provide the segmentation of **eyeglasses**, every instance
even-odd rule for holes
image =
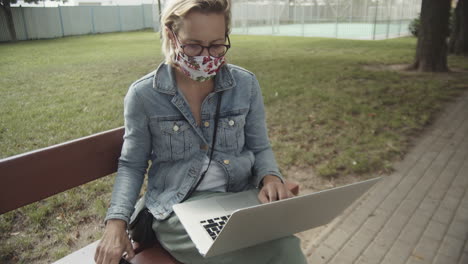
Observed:
[[[214,44],[209,46],[205,46],[197,44],[181,44],[180,47],[185,55],[192,57],[195,56],[199,56],[203,53],[204,49],[207,49],[209,54],[214,57],[221,57],[225,55],[230,47],[231,47],[230,40],[228,35],[226,35],[227,40],[229,44]],[[174,32],[172,32],[178,43],[179,42],[180,43],[179,39],[178,38]]]

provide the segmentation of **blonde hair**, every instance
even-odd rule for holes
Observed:
[[[192,11],[196,11],[204,13],[217,13],[224,14],[225,18],[226,35],[230,34],[231,24],[231,7],[230,0],[169,0],[161,15],[162,34],[162,53],[164,54],[166,63],[173,65],[175,53],[170,42],[171,41],[166,32],[165,26],[177,34],[182,25],[182,21],[187,14]]]

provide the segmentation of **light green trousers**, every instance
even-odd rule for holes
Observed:
[[[154,220],[152,226],[161,245],[167,250],[179,261],[185,264],[225,264],[223,263],[237,264],[308,264],[300,246],[300,240],[295,236],[290,236],[267,242],[258,245],[217,256],[206,258],[201,256],[176,215],[172,214],[169,218],[163,221]],[[201,192],[195,192],[188,201],[217,196],[225,195],[227,193]]]

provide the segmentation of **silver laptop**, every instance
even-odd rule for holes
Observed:
[[[379,180],[381,177],[372,179],[306,195],[263,204],[257,199],[258,189],[216,197],[181,203],[173,206],[175,212],[202,256],[209,257],[244,248],[300,232],[326,224],[336,217]]]

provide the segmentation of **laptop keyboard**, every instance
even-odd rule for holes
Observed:
[[[227,216],[223,216],[205,220],[200,221],[200,222],[212,239],[215,240],[218,235],[221,231],[224,226],[231,215],[225,215]]]

